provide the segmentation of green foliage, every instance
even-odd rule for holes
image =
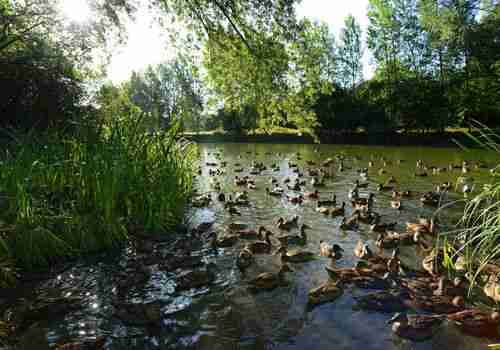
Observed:
[[[21,139],[12,147],[2,153],[3,164],[0,170],[0,190],[6,201],[3,205],[2,219],[11,229],[5,232],[7,252],[0,257],[10,257],[21,267],[31,267],[45,265],[64,257],[115,246],[124,241],[130,229],[138,229],[150,232],[167,232],[182,220],[185,202],[191,191],[194,154],[194,147],[177,138],[178,126],[164,132],[150,133],[144,132],[143,120],[139,115],[121,115],[105,123],[100,134],[92,139],[72,138],[57,134],[48,133],[43,137],[28,137]]]

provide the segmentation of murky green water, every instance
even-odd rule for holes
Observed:
[[[68,269],[51,279],[26,285],[16,291],[18,297],[23,295],[28,299],[38,295],[78,295],[84,298],[84,308],[63,318],[40,321],[28,330],[24,337],[37,340],[26,349],[43,349],[72,340],[104,335],[107,339],[105,349],[407,349],[480,349],[492,341],[463,336],[454,326],[444,325],[432,340],[421,343],[412,343],[394,336],[386,322],[392,315],[353,310],[354,297],[368,292],[350,286],[339,299],[311,310],[306,307],[308,290],[329,279],[324,267],[327,260],[323,257],[307,263],[293,265],[294,272],[287,276],[288,285],[269,292],[254,294],[249,292],[245,280],[261,272],[279,270],[279,256],[258,254],[256,262],[243,277],[235,265],[235,255],[244,243],[214,252],[204,242],[194,245],[194,253],[216,263],[218,268],[217,279],[210,288],[175,293],[175,274],[160,271],[153,264],[151,279],[127,289],[124,299],[130,302],[161,301],[163,314],[160,327],[132,327],[111,316],[116,275],[135,254],[130,250],[115,254],[109,253],[68,265]],[[392,175],[398,179],[398,189],[427,192],[436,185],[448,181],[455,182],[460,170],[424,177],[414,177],[416,160],[421,158],[429,166],[447,167],[450,163],[459,164],[464,160],[472,162],[483,161],[491,168],[499,162],[494,154],[481,151],[465,152],[453,149],[372,147],[328,145],[230,144],[201,144],[200,149],[202,173],[197,179],[198,193],[212,192],[213,179],[219,179],[226,194],[239,190],[233,183],[235,163],[240,163],[245,170],[237,176],[246,176],[253,161],[262,161],[268,166],[275,162],[281,167],[278,172],[267,170],[254,177],[257,189],[249,191],[251,206],[239,208],[242,216],[232,217],[216,199],[210,207],[191,210],[187,216],[192,226],[201,222],[215,221],[213,229],[221,233],[234,221],[248,223],[251,228],[263,225],[277,232],[273,225],[278,217],[298,215],[301,223],[309,224],[308,242],[304,249],[316,252],[321,239],[339,243],[346,251],[343,258],[337,263],[341,266],[353,266],[357,260],[352,252],[358,240],[374,243],[375,235],[364,225],[357,231],[342,231],[338,228],[341,218],[326,217],[315,212],[316,202],[307,200],[301,205],[290,204],[286,199],[267,196],[264,191],[272,175],[282,182],[285,177],[295,177],[288,165],[289,160],[296,162],[303,171],[307,160],[320,161],[340,155],[345,156],[344,171],[337,171],[338,163],[332,165],[335,174],[320,191],[322,198],[329,198],[333,191],[339,200],[348,202],[347,191],[358,177],[357,169],[367,167],[369,159],[374,161],[374,167],[370,168],[369,187],[361,191],[361,195],[376,191],[376,185]],[[383,221],[398,221],[397,231],[402,231],[406,221],[413,222],[418,215],[430,216],[435,209],[420,206],[418,196],[403,202],[405,210],[398,212],[390,207],[390,193],[377,193],[374,210],[383,215]],[[472,177],[477,188],[490,180],[488,169],[472,169],[468,176]],[[442,211],[441,222],[444,227],[460,214],[461,204]],[[228,162],[223,176],[209,176],[207,162],[220,163],[221,159]],[[402,258],[406,263],[418,266],[420,258],[413,247],[403,248]],[[387,160],[386,175],[377,175],[382,163],[381,156]],[[450,193],[447,201],[462,199],[462,194]],[[160,252],[169,250],[172,243],[166,242],[159,246]],[[311,191],[310,178],[306,175],[306,191]],[[297,161],[297,151],[302,159]],[[347,215],[352,210],[348,204]]]

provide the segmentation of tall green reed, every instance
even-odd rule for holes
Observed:
[[[81,132],[83,136],[69,137],[54,133],[42,135],[12,136],[15,144],[1,152],[0,177],[0,240],[0,252],[0,281],[2,272],[2,261],[10,261],[23,268],[30,268],[51,263],[65,257],[116,246],[126,240],[131,229],[147,232],[169,232],[183,217],[185,205],[191,192],[195,155],[195,146],[180,139],[177,124],[167,131],[145,132],[142,117],[125,116],[109,122],[98,134]]]

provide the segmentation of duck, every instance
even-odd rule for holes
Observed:
[[[371,208],[373,205],[373,203],[375,195],[374,193],[371,193],[367,196],[369,197],[358,197],[355,199],[351,201],[354,208],[355,207],[366,207],[371,210]]]
[[[249,245],[245,245],[243,249],[241,249],[237,256],[236,260],[236,264],[240,271],[243,272],[254,262],[254,256],[252,252],[251,248]]]
[[[318,203],[315,209],[315,211],[321,214],[325,215],[329,215],[330,213],[330,209],[326,207],[322,206],[321,207]]]
[[[500,334],[499,328],[500,324],[500,313],[496,311],[487,311],[474,308],[464,310],[446,315],[447,319],[452,322],[465,334],[477,337],[494,338],[498,338]]]
[[[248,224],[241,222],[233,222],[228,225],[228,229],[231,231],[237,231],[244,230],[248,229]]]
[[[288,196],[287,194],[287,200],[291,203],[295,204],[299,204],[303,202],[304,197],[302,195],[294,196]]]
[[[362,241],[358,241],[358,242],[355,248],[354,249],[354,255],[361,259],[364,259],[373,256],[373,254],[367,243],[365,243]]]
[[[281,258],[282,262],[301,263],[310,261],[316,259],[316,255],[313,253],[308,251],[296,249],[288,250],[287,245],[282,245],[275,254],[281,254]]]
[[[251,289],[256,291],[261,290],[271,290],[276,288],[284,284],[285,284],[285,273],[294,271],[286,264],[282,264],[279,271],[277,273],[269,272],[265,272],[260,274],[256,277],[248,282]]]
[[[417,232],[430,234],[434,234],[435,228],[434,219],[427,220],[422,218],[419,218],[417,222],[418,223],[413,223],[407,222],[406,224],[406,228],[408,232],[412,232],[415,233]]]
[[[377,237],[375,243],[376,246],[382,249],[386,249],[393,248],[399,246],[399,239],[391,237],[386,237],[384,233],[380,233]]]
[[[279,187],[276,187],[272,190],[271,190],[268,188],[266,188],[266,194],[270,196],[282,197],[283,191],[281,191],[280,192]]]
[[[491,274],[488,278],[488,282],[484,285],[483,290],[484,294],[493,300],[493,301],[498,302],[500,301],[500,282],[499,275],[497,274]]]
[[[258,230],[248,229],[238,230],[234,232],[240,237],[238,238],[247,239],[256,239],[261,238],[264,236],[262,234],[266,232],[266,228],[263,226],[259,226]]]
[[[343,216],[345,213],[345,203],[344,201],[340,207],[336,207],[332,209],[331,210],[331,214],[333,217],[338,216]]]
[[[384,313],[393,313],[406,311],[408,308],[405,304],[403,299],[400,293],[393,290],[387,291],[381,291],[373,292],[360,296],[355,296],[354,298],[356,301],[355,308],[358,309],[370,311],[374,311]]]
[[[394,229],[397,224],[396,222],[388,223],[381,223],[377,222],[375,223],[370,225],[370,231],[373,232],[384,232],[388,230],[394,230]]]
[[[311,307],[317,306],[329,302],[331,302],[337,299],[343,294],[343,290],[340,282],[328,281],[321,284],[321,285],[310,290],[308,294],[308,305]]]
[[[296,215],[291,218],[293,219],[286,220],[282,217],[278,218],[277,223],[277,227],[282,230],[286,230],[289,231],[290,229],[298,226],[298,218],[300,218]]]
[[[340,259],[344,250],[340,245],[336,244],[330,244],[321,240],[320,243],[320,254],[318,255],[322,256],[336,259]]]
[[[270,239],[270,236],[274,234],[270,231],[266,230],[265,231],[263,239],[264,240],[248,243],[248,246],[251,252],[255,254],[267,254],[271,252],[272,247],[272,243]]]
[[[356,179],[355,182],[355,186],[358,188],[366,188],[368,187],[368,183],[364,182],[366,183],[360,183],[358,179]]]
[[[316,190],[312,192],[306,192],[304,195],[305,198],[312,199],[318,199],[319,197],[319,192],[320,191]]]
[[[438,206],[441,198],[441,196],[439,193],[435,193],[435,192],[430,191],[425,193],[421,196],[420,201],[423,204],[421,205],[434,206]]]
[[[299,235],[288,234],[275,237],[280,241],[281,245],[294,244],[301,245],[305,245],[307,241],[307,235],[303,226],[301,226]]]
[[[443,316],[431,315],[414,315],[410,317],[405,313],[397,313],[387,322],[392,325],[392,332],[402,338],[408,339],[415,342],[427,340],[432,338],[438,328],[444,320]]]
[[[394,187],[389,185],[379,183],[377,186],[377,191],[381,192],[384,191],[390,191],[394,190]]]
[[[412,191],[408,190],[401,191],[397,191],[393,190],[392,193],[391,197],[395,199],[404,198],[409,198],[413,196],[413,195]]]
[[[357,187],[355,186],[354,188],[350,189],[348,193],[348,197],[349,199],[354,201],[358,199],[359,197],[359,191]]]
[[[356,214],[348,218],[344,217],[343,217],[341,222],[340,227],[342,230],[354,230],[358,229],[359,226],[358,221],[359,214]]]
[[[198,288],[202,287],[211,283],[215,280],[216,274],[216,270],[217,266],[213,263],[208,263],[204,269],[197,269],[186,271],[178,275],[176,279],[176,291],[185,290],[194,288]]]
[[[391,208],[398,210],[402,210],[402,208],[401,201],[399,200],[392,200],[390,203]]]
[[[318,200],[318,202],[317,202],[319,206],[335,206],[337,203],[337,199],[335,194],[332,194],[331,199],[327,200]]]
[[[463,296],[447,296],[425,295],[419,294],[408,300],[407,299],[407,304],[413,308],[422,310],[428,312],[441,314],[445,314],[457,312],[463,310],[465,307],[465,300]]]
[[[422,261],[422,268],[432,276],[440,275],[440,272],[443,270],[444,254],[443,250],[434,248],[431,251]]]
[[[213,237],[212,238],[211,245],[214,248],[223,248],[230,247],[237,243],[239,239],[239,235],[232,234],[228,235],[224,235],[220,237],[214,232],[212,232],[209,236]]]
[[[391,175],[388,180],[387,179],[385,183],[386,185],[393,184],[397,183],[397,182],[396,178],[392,175]]]

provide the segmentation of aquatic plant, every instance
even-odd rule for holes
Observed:
[[[31,268],[50,264],[62,258],[116,246],[125,241],[131,231],[152,232],[157,233],[170,231],[182,220],[186,203],[191,191],[196,153],[194,145],[177,137],[179,128],[177,124],[166,131],[148,132],[144,127],[143,117],[124,116],[109,122],[97,132],[89,132],[82,127],[80,135],[68,137],[53,132],[42,136],[9,134],[13,142],[0,153],[0,220],[0,261],[11,261],[23,268]],[[4,266],[0,263],[0,281],[9,281],[3,274]]]
[[[457,249],[454,253],[464,256],[466,264],[466,268],[474,280],[489,263],[498,263],[500,256],[500,173],[494,169],[491,170],[491,183],[484,186],[478,194],[465,200],[466,201],[463,214],[458,224],[458,229],[445,233],[442,235],[448,237],[454,236],[453,244]],[[500,138],[493,130],[478,122],[474,122],[474,127],[480,131],[478,136],[468,133],[469,137],[476,143],[484,148],[500,153]]]

